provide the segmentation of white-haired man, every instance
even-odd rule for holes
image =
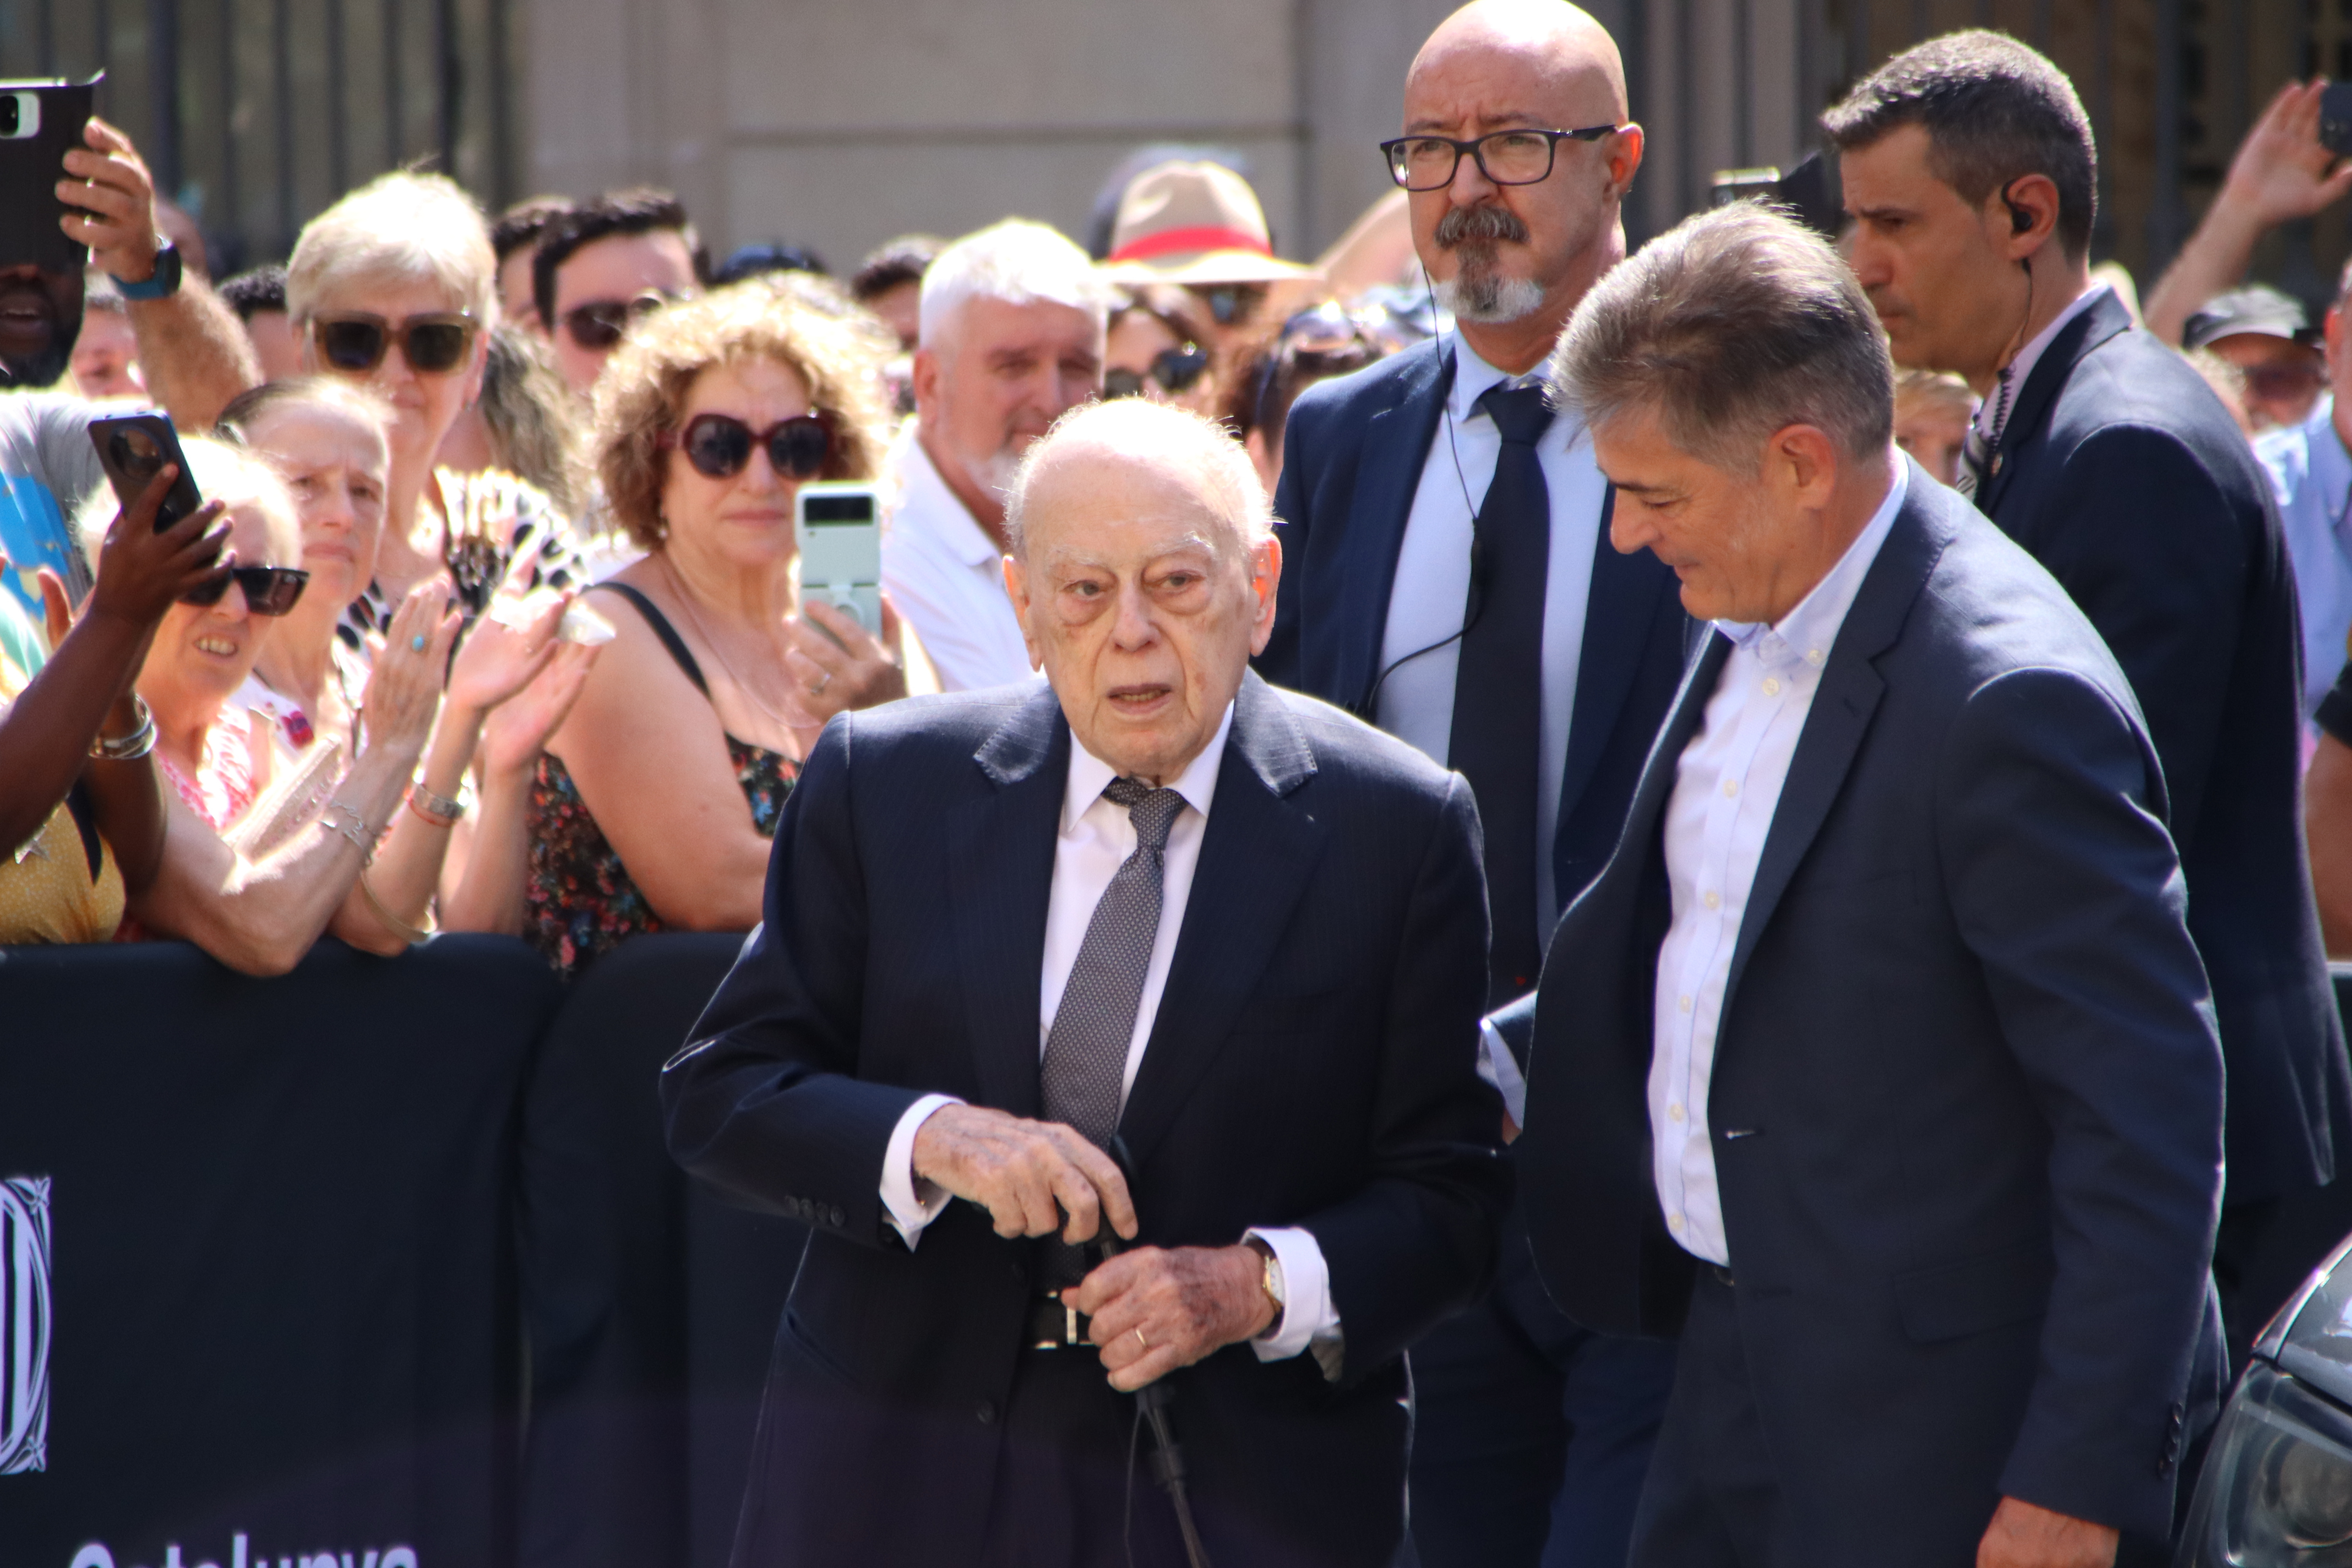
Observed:
[[[1053,228],[1031,221],[1009,219],[963,237],[940,254],[923,276],[913,376],[918,417],[892,454],[890,528],[884,542],[884,582],[896,606],[918,633],[947,690],[971,689],[1028,680],[1034,667],[1003,585],[1005,496],[1020,458],[1065,412],[1099,394],[1108,294],[1086,254]]]
[[[1405,1345],[1477,1291],[1492,1266],[1504,1190],[1496,1097],[1477,1078],[1478,1015],[1485,988],[1485,900],[1468,786],[1402,743],[1247,671],[1271,625],[1280,559],[1252,466],[1219,426],[1184,411],[1129,399],[1074,413],[1027,456],[1011,489],[1009,591],[1050,685],[909,701],[837,719],[814,749],[779,824],[762,924],[663,1081],[671,1148],[685,1166],[751,1205],[801,1217],[814,1231],[779,1334],[734,1563],[980,1563],[1040,1568],[1184,1560],[1169,1499],[1129,1468],[1139,1388],[1169,1390],[1201,1536],[1219,1567],[1388,1564],[1402,1536]]]

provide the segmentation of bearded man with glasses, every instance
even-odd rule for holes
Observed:
[[[1615,43],[1590,16],[1560,0],[1478,0],[1442,24],[1415,59],[1405,86],[1403,135],[1380,149],[1392,178],[1409,193],[1412,230],[1434,301],[1454,313],[1454,330],[1356,374],[1308,388],[1289,412],[1277,501],[1286,564],[1273,639],[1257,666],[1265,678],[1343,704],[1468,777],[1479,804],[1494,927],[1488,1003],[1498,1006],[1532,989],[1550,925],[1607,861],[1645,753],[1678,681],[1687,630],[1671,574],[1650,554],[1620,555],[1608,538],[1612,496],[1580,421],[1550,412],[1535,374],[1579,300],[1626,253],[1620,212],[1643,153]],[[1672,1346],[1587,1334],[1553,1308],[1536,1279],[1515,1210],[1492,1297],[1413,1347],[1417,1421],[1411,1474],[1412,1533],[1423,1566],[1621,1563],[1673,1370]],[[1512,1137],[1524,1097],[1522,1043],[1489,1032],[1486,1071],[1504,1094]]]

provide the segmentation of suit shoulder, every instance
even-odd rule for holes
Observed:
[[[1324,700],[1286,689],[1272,688],[1299,728],[1315,757],[1318,776],[1337,775],[1355,784],[1383,792],[1396,792],[1442,801],[1452,788],[1453,775],[1421,751]]]
[[[1304,416],[1311,424],[1329,417],[1362,416],[1372,410],[1391,405],[1403,395],[1405,384],[1424,376],[1440,350],[1436,340],[1421,342],[1349,374],[1315,382],[1300,393],[1287,417],[1295,422]]]
[[[845,712],[835,721],[854,758],[862,761],[877,755],[959,755],[967,758],[1039,696],[1040,686],[1031,683],[960,692],[913,696],[870,709]]]
[[[2145,470],[2147,455],[2169,447],[2191,463],[2232,500],[2255,503],[2271,491],[2272,482],[2237,424],[2199,373],[2184,358],[2140,328],[2121,331],[2084,356],[2057,395],[2050,421],[2052,444],[2070,456],[2085,446],[2114,456],[2124,468]]]
[[[1960,523],[1930,574],[1918,611],[1933,643],[1951,656],[1942,663],[1957,679],[1956,695],[1963,698],[1985,684],[2025,668],[2066,670],[2094,683],[2137,716],[2139,708],[2125,676],[2098,632],[2063,585],[2029,552],[1958,497],[1952,498]]]

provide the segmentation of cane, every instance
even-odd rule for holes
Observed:
[[[1135,1396],[1139,1411],[1151,1431],[1155,1447],[1151,1461],[1154,1479],[1171,1500],[1190,1568],[1212,1568],[1190,1506],[1182,1453],[1173,1436],[1168,1411],[1173,1395],[1164,1376],[1138,1391]],[[1132,1194],[1137,1191],[1137,1177],[1129,1150],[1121,1137],[1114,1132],[1108,1149]],[[1100,1245],[1105,1260],[1119,1255],[1124,1246],[1106,1223],[1101,1232]]]

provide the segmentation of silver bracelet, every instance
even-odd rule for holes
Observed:
[[[446,819],[446,823],[436,823],[437,826],[453,823],[464,815],[467,806],[462,800],[446,797],[435,794],[421,779],[412,783],[408,795],[408,803],[429,821],[435,818]]]
[[[141,760],[152,752],[156,738],[156,728],[152,711],[142,698],[134,694],[134,707],[139,721],[131,735],[111,739],[102,734],[94,737],[89,754],[95,760],[120,762]]]
[[[321,820],[330,829],[349,840],[361,852],[363,867],[372,865],[375,847],[373,837],[364,818],[356,809],[339,800],[330,800],[322,810]],[[338,827],[334,821],[334,814],[340,810],[349,819]]]

